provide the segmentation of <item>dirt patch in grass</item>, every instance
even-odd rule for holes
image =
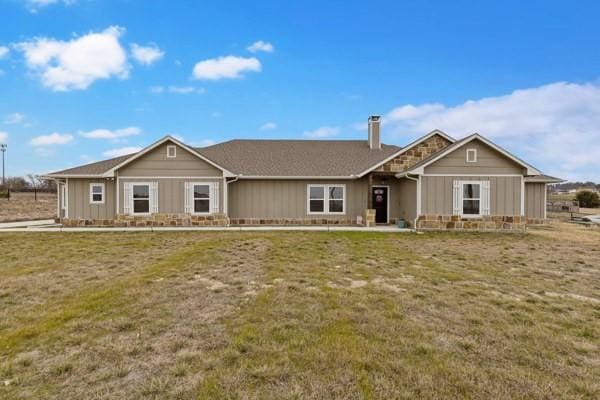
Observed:
[[[16,398],[262,398],[597,398],[600,394],[600,274],[598,240],[583,228],[559,224],[524,235],[435,233],[420,235],[297,232],[247,233],[202,233],[196,232],[0,235],[0,246],[6,251],[6,260],[0,268],[0,398]]]
[[[34,197],[34,193],[25,192],[21,193],[17,193],[11,192],[11,196],[10,201],[4,198],[0,198],[0,222],[5,222],[29,220],[52,219],[56,217],[57,203],[56,193],[38,193],[36,201]]]

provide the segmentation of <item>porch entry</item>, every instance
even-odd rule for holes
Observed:
[[[385,224],[389,222],[388,215],[389,217],[389,186],[372,186],[372,204],[374,209],[376,210],[375,221],[377,223]]]

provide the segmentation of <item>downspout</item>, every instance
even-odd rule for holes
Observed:
[[[229,199],[229,191],[228,187],[229,183],[231,183],[235,182],[239,180],[239,176],[236,176],[231,180],[229,182],[225,176],[225,186],[226,184],[225,191],[226,199],[224,199],[224,203],[227,202],[227,216],[228,222],[227,226],[229,227],[230,226],[229,211],[229,207],[228,203]]]
[[[413,228],[416,231],[418,216],[419,218],[419,212],[418,212],[420,207],[418,203],[420,202],[420,195],[419,197],[420,186],[419,184],[420,180],[416,178],[412,177],[410,177],[406,172],[405,174],[398,176],[398,175],[395,177],[400,178],[405,178],[413,181],[416,182],[417,188],[417,195],[416,193],[417,201],[417,209],[416,216],[413,222]]]

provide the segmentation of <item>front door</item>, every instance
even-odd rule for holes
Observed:
[[[375,220],[376,223],[388,223],[388,187],[378,186],[372,187],[372,201],[373,207],[376,211]]]

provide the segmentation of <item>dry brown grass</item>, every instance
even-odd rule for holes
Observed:
[[[57,202],[55,193],[38,193],[36,202],[34,198],[34,193],[24,192],[16,193],[12,191],[10,201],[4,198],[0,198],[0,222],[20,221],[25,220],[51,219],[56,218]]]
[[[597,398],[600,394],[600,231],[560,223],[525,235],[432,233],[423,235],[359,233],[206,233],[196,232],[65,234],[0,234],[0,247],[5,255],[0,269],[0,398],[129,398],[487,398]]]

